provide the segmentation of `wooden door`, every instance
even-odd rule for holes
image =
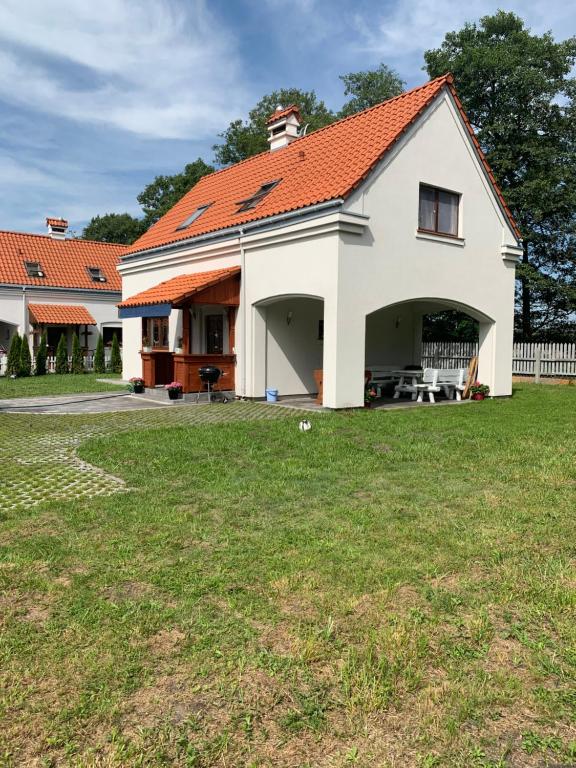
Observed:
[[[223,354],[223,314],[217,314],[215,315],[207,315],[205,319],[206,339],[206,354]]]

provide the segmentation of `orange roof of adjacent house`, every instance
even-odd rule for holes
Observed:
[[[96,290],[121,291],[121,280],[117,268],[120,258],[126,251],[126,246],[72,238],[58,239],[45,235],[0,231],[0,284],[76,288]],[[33,277],[28,274],[25,262],[38,263],[44,277]],[[99,268],[106,279],[105,282],[94,281],[88,271],[88,267]]]
[[[41,304],[30,303],[28,306],[31,322],[42,324],[47,324],[66,325],[70,324],[79,325],[96,325],[95,320],[85,306],[77,305]]]
[[[445,75],[381,104],[341,120],[294,141],[283,149],[264,152],[232,166],[203,177],[179,202],[128,249],[127,253],[133,253],[161,246],[320,203],[346,197],[365,179],[386,153],[438,95],[447,87],[455,99],[475,146],[509,222],[518,238],[520,234],[477,142],[454,89],[452,75]],[[264,183],[281,180],[254,208],[239,212],[239,203],[258,191]],[[205,205],[205,210],[188,226],[178,229],[190,215]]]
[[[177,303],[200,291],[215,285],[232,276],[240,273],[240,266],[221,269],[192,274],[181,275],[160,283],[127,299],[117,306],[123,308],[156,304]]]

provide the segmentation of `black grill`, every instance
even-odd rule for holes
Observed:
[[[203,383],[212,385],[217,383],[219,379],[223,372],[217,367],[213,366],[203,366],[198,369],[200,378]]]

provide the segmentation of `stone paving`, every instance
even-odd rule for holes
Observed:
[[[177,407],[161,407],[154,405],[150,408],[96,415],[48,416],[33,414],[28,418],[22,413],[0,412],[0,520],[3,513],[37,505],[46,500],[71,499],[110,495],[128,490],[123,480],[81,460],[77,455],[77,446],[91,438],[123,431],[254,420],[283,418],[290,415],[287,410],[274,408],[264,403],[235,402],[227,404],[195,405],[181,405]]]

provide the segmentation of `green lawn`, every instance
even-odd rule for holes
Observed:
[[[121,433],[91,438],[80,447],[80,457],[127,483],[123,492],[110,496],[51,502],[5,511],[1,519],[0,766],[133,767],[142,766],[301,766],[385,768],[505,768],[576,765],[576,535],[576,388],[522,385],[510,400],[391,412],[371,411],[311,416],[313,430],[303,434],[296,428],[301,415],[277,409],[272,420],[178,426],[176,408],[154,413],[140,424],[136,414],[122,414]],[[29,432],[37,442],[73,431],[110,430],[113,416],[33,416],[0,414],[0,438]],[[6,451],[0,465],[4,477],[25,469]],[[226,413],[227,406],[208,406],[204,413]]]
[[[68,374],[51,374],[37,377],[33,376],[15,379],[5,376],[0,377],[0,400],[11,398],[23,398],[39,396],[55,396],[78,393],[114,391],[118,384],[119,378],[118,374],[95,374],[89,373],[76,375]],[[110,383],[103,383],[96,379],[110,378]]]

